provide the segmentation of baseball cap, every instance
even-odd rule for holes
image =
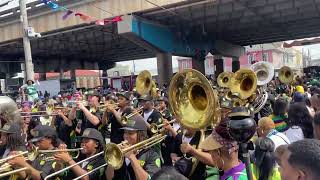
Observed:
[[[162,96],[158,98],[158,101],[161,101],[168,102],[168,98],[167,98],[163,96]]]
[[[139,130],[141,131],[145,131],[147,130],[147,126],[142,116],[140,115],[136,115],[130,118],[125,126],[126,127],[120,128],[124,130],[135,131]]]
[[[293,95],[293,102],[304,102],[305,100],[305,98],[303,94],[299,92],[295,92]]]
[[[106,144],[105,143],[104,139],[101,133],[97,130],[93,128],[86,128],[83,133],[81,137],[82,138],[87,138],[96,140],[102,145]]]
[[[303,86],[296,86],[296,91],[301,93],[305,93],[304,90]]]
[[[10,134],[19,133],[21,130],[21,128],[18,123],[6,123],[0,130],[0,132],[2,132]]]
[[[31,132],[31,133],[33,136],[33,138],[29,141],[32,142],[37,142],[44,138],[45,137],[52,137],[56,136],[57,137],[56,131],[52,127],[45,125],[37,125]]]
[[[121,96],[127,99],[128,100],[130,100],[130,93],[128,92],[120,92],[116,94],[117,97]]]
[[[153,100],[152,96],[148,95],[143,95],[137,100],[144,101],[152,101]]]

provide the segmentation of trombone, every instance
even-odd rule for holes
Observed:
[[[126,125],[129,119],[134,116],[142,112],[143,111],[143,107],[139,107],[141,108],[138,108],[136,112],[131,113],[125,116],[123,116],[121,117],[121,121],[123,125]]]
[[[115,170],[119,169],[123,165],[125,154],[129,152],[134,150],[139,151],[147,149],[160,142],[166,138],[166,135],[158,134],[157,135],[133,145],[125,148],[121,147],[127,142],[123,142],[119,144],[111,143],[107,144],[104,150],[90,157],[85,159],[65,168],[58,171],[47,176],[46,176],[44,180],[46,180],[59,174],[71,168],[84,162],[99,156],[104,155],[104,160],[105,158],[106,163],[74,179],[75,180],[76,180],[88,175],[102,167],[109,165],[115,169]]]
[[[27,155],[27,159],[31,161],[33,161],[41,154],[51,154],[59,152],[78,152],[76,156],[72,157],[75,158],[77,158],[79,156],[80,152],[83,148],[70,149],[66,149],[48,150],[38,150],[38,148],[34,147],[32,147],[31,152],[27,151],[22,152],[15,155],[9,156],[5,158],[0,160],[0,164],[2,164],[8,161],[19,156],[22,156]],[[53,156],[46,156],[46,158],[53,158]]]
[[[15,155],[10,156],[0,160],[0,164],[2,164],[0,167],[0,178],[2,177],[9,176],[16,173],[27,170],[29,168],[21,168],[14,170],[12,170],[12,166],[10,164],[6,163],[7,161],[17,157],[27,155],[27,160],[34,161],[40,154],[44,156],[40,158],[43,160],[50,161],[56,160],[55,159],[53,155],[53,154],[59,152],[78,152],[76,155],[76,156],[71,157],[74,159],[78,158],[80,154],[80,150],[84,149],[82,148],[71,149],[67,149],[47,150],[38,150],[37,148],[33,147],[30,153],[27,151],[22,152]],[[47,154],[52,154],[49,156],[45,154]]]
[[[150,124],[150,129],[151,133],[155,134],[160,132],[162,127],[168,124],[170,124],[176,122],[176,119],[174,119],[168,122],[164,123],[158,125],[154,123]]]

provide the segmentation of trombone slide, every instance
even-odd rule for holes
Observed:
[[[30,168],[25,167],[23,168],[21,168],[14,170],[4,173],[2,173],[0,174],[0,178],[12,175],[13,174],[14,174],[24,171],[28,170]]]

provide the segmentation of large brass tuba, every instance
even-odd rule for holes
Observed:
[[[0,96],[0,110],[1,122],[1,126],[6,123],[9,122],[15,122],[21,124],[22,122],[22,120],[20,112],[18,109],[17,105],[10,97],[6,96]]]
[[[254,71],[257,77],[257,85],[259,86],[263,86],[270,82],[273,78],[274,74],[274,68],[272,64],[268,62],[261,61],[256,63],[251,66],[251,70]]]
[[[140,72],[136,79],[136,88],[137,92],[141,95],[146,95],[146,94],[150,95],[154,97],[156,96],[156,85],[154,81],[152,79],[151,73],[149,71],[145,70],[141,72]]]
[[[231,79],[234,74],[233,72],[222,72],[222,74],[221,72],[217,78],[217,82],[219,86],[219,87],[223,87],[225,88],[229,87],[229,85],[231,81]]]
[[[237,95],[240,99],[245,99],[249,98],[252,94],[256,92],[257,86],[257,77],[255,73],[252,70],[248,69],[241,69],[236,72],[235,73],[231,80],[230,86],[229,87],[232,93]]]
[[[294,74],[291,68],[287,66],[284,66],[280,69],[279,74],[278,76],[280,81],[285,84],[290,84],[292,83],[294,78]]]
[[[214,91],[210,83],[203,74],[198,71],[191,69],[188,69],[176,74],[172,79],[169,86],[169,103],[171,107],[173,112],[179,121],[180,124],[184,127],[197,130],[203,129],[212,124],[216,124],[219,118],[215,117],[217,111],[219,111],[217,93],[218,92]]]

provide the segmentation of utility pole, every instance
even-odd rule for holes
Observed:
[[[24,82],[26,83],[27,80],[34,80],[34,72],[32,60],[31,48],[30,44],[30,40],[27,33],[28,26],[28,22],[26,4],[26,0],[19,0],[20,8],[20,12],[21,14],[20,19],[22,23],[22,28],[23,42],[25,58],[25,75]]]

